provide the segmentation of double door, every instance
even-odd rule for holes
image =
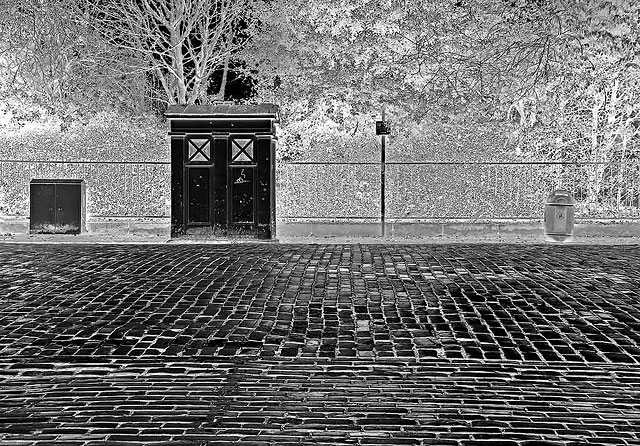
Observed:
[[[238,234],[259,235],[264,232],[264,225],[269,223],[269,218],[264,218],[264,205],[269,202],[270,188],[270,156],[258,153],[258,144],[254,135],[241,135],[214,138],[204,135],[196,135],[185,138],[184,189],[184,232],[196,232],[204,229],[218,235]]]
[[[188,227],[213,226],[214,230],[224,232],[229,229],[239,232],[254,231],[257,224],[256,218],[257,212],[255,198],[257,194],[255,176],[256,166],[230,167],[228,184],[223,192],[219,187],[216,194],[216,180],[221,179],[215,175],[214,167],[188,166],[187,171],[187,178],[186,195],[187,199],[186,214],[186,221]],[[215,208],[224,205],[227,216],[216,215]]]
[[[81,232],[82,194],[82,180],[33,180],[30,184],[30,231],[36,233],[65,233],[76,234]]]

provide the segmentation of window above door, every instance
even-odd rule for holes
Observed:
[[[254,164],[254,141],[252,137],[230,137],[231,149],[231,163],[236,164]]]
[[[192,137],[188,137],[186,141],[187,147],[187,163],[211,163],[211,139],[205,136],[194,136]]]

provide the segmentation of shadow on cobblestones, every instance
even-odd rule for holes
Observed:
[[[639,444],[640,406],[637,399],[640,371],[615,365],[559,364],[555,366],[435,360],[428,361],[299,359],[259,360],[136,359],[79,359],[53,362],[38,360],[0,361],[3,412],[0,416],[0,444],[12,444],[11,440],[93,445],[106,444],[231,444],[313,444],[338,445],[385,444],[477,445],[493,443],[507,445]]]
[[[130,246],[19,245],[3,246],[0,252],[0,431],[0,444],[203,444],[405,444],[500,445],[639,444],[640,320],[640,255],[635,247],[609,246],[427,245],[172,245]]]

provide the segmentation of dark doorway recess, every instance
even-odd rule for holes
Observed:
[[[85,184],[83,180],[65,179],[35,179],[30,182],[30,233],[52,233],[75,234],[82,232],[85,201]]]
[[[165,115],[170,121],[171,150],[172,236],[195,234],[219,236],[243,236],[263,238],[272,238],[275,234],[275,127],[278,117],[278,107],[272,104],[250,105],[219,104],[206,106],[170,106]]]

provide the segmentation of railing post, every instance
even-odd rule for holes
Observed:
[[[381,237],[385,237],[385,184],[386,162],[386,135],[382,133],[381,138],[382,138],[381,145],[381,198],[380,202],[381,210]],[[383,107],[382,112],[382,118],[383,124],[385,121],[385,110]]]

